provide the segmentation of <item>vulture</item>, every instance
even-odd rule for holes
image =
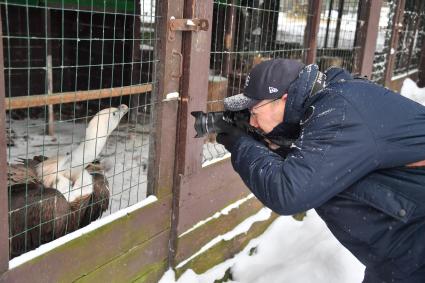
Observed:
[[[99,155],[106,143],[107,138],[118,125],[121,119],[128,111],[128,107],[124,104],[117,108],[110,108],[102,110],[94,116],[87,126],[85,138],[76,149],[72,151],[69,155],[50,158],[42,162],[36,166],[37,177],[42,178],[45,187],[54,188],[61,192],[70,203],[80,197],[91,193],[93,189],[90,175],[85,168],[88,164],[94,161]]]
[[[41,245],[85,226],[101,217],[102,213],[108,209],[110,193],[107,181],[100,166],[92,163],[98,157],[104,146],[108,137],[118,125],[122,117],[127,113],[128,109],[127,105],[120,105],[119,108],[110,108],[102,110],[94,116],[88,124],[85,138],[73,152],[65,156],[52,157],[36,156],[32,159],[21,159],[21,163],[9,164],[8,180],[9,186],[9,211],[10,257],[12,258],[36,248]]]

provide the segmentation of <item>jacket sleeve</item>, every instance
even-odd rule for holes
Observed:
[[[244,137],[239,139],[232,153],[232,162],[234,169],[238,172],[245,183],[262,203],[279,214],[288,215],[314,208],[319,206],[379,166],[376,154],[376,144],[373,136],[354,108],[343,98],[330,95],[327,99],[316,105],[310,119],[305,122],[300,137],[293,146],[292,150],[285,159],[274,153],[266,147],[248,137]]]

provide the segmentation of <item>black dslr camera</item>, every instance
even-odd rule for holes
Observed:
[[[242,110],[240,111],[222,111],[205,113],[201,111],[195,111],[190,113],[195,117],[195,122],[194,126],[197,134],[196,134],[195,138],[203,137],[208,134],[218,133],[220,129],[216,125],[220,118],[238,128],[258,141],[268,146],[273,143],[275,148],[271,148],[280,155],[286,155],[295,139],[298,137],[299,129],[292,129],[289,131],[283,131],[276,134],[274,129],[271,134],[265,134],[260,130],[250,125],[249,121],[250,119],[250,114],[248,110]]]

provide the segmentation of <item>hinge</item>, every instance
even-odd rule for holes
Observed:
[[[169,34],[168,39],[172,42],[175,38],[175,32],[178,31],[207,31],[209,28],[209,24],[208,20],[195,18],[196,19],[176,19],[173,17],[169,20],[168,24],[169,28]]]

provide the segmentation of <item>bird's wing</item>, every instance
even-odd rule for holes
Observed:
[[[102,216],[103,212],[107,210],[109,206],[109,201],[110,197],[109,186],[108,182],[106,178],[103,174],[94,173],[92,174],[93,180],[93,187],[94,191],[90,196],[89,202],[84,205],[80,205],[81,216],[80,214],[79,228],[83,227],[87,225],[93,221],[100,218]]]
[[[25,164],[9,164],[8,169],[8,185],[11,186],[18,184],[27,184],[32,183],[34,184],[39,183],[39,178],[38,180],[37,174],[34,168]]]
[[[62,175],[68,178],[69,177],[65,175],[69,173],[69,167],[67,171],[66,162],[67,158],[63,156],[58,156],[55,158],[49,158],[38,164],[35,168],[36,173],[39,178],[43,180],[44,186],[51,188],[53,188],[57,182],[58,175]]]
[[[9,213],[10,225],[9,232],[11,236],[10,247],[10,251],[11,257],[18,256],[23,253],[36,248],[42,244],[49,242],[71,231],[72,224],[69,205],[63,196],[57,190],[45,188],[40,184],[19,184],[11,188]]]

